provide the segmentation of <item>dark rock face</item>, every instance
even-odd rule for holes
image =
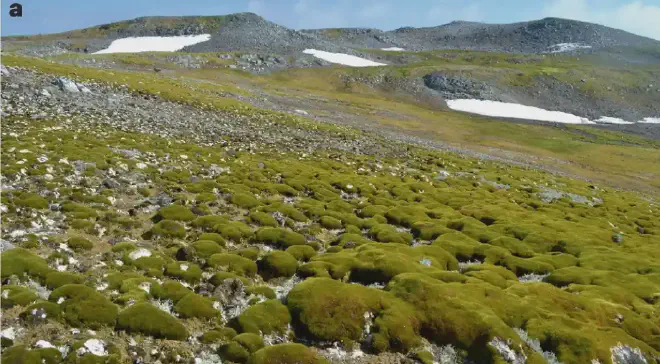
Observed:
[[[497,100],[502,101],[493,87],[485,83],[470,78],[453,75],[449,75],[440,72],[436,72],[424,76],[423,79],[425,86],[438,92],[444,99],[459,99],[463,98],[478,99]]]
[[[406,27],[386,32],[376,30],[369,32],[359,32],[349,29],[342,29],[338,31],[316,30],[305,31],[305,33],[315,34],[331,40],[355,47],[385,48],[395,46],[414,51],[441,49],[455,49],[519,53],[542,53],[551,52],[556,44],[573,43],[592,47],[583,51],[588,52],[608,47],[621,46],[651,47],[660,45],[660,42],[623,31],[591,23],[555,18],[546,18],[540,20],[509,24],[489,24],[458,21],[435,27],[420,28]]]

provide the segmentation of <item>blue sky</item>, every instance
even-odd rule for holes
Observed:
[[[660,0],[424,0],[190,0],[114,0],[110,1],[88,0],[15,0],[23,4],[23,18],[11,18],[7,15],[12,1],[2,0],[2,35],[32,34],[58,32],[149,15],[215,15],[251,11],[279,24],[292,28],[357,27],[371,27],[389,30],[404,26],[434,26],[457,20],[479,21],[493,23],[504,23],[536,19],[548,16],[555,16],[594,22],[623,29],[660,40]]]

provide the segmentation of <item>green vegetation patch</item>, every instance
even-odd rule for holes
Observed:
[[[258,262],[259,274],[266,279],[282,277],[290,277],[294,275],[298,266],[298,262],[296,258],[287,252],[279,251],[273,251],[267,255]]]
[[[183,318],[189,318],[212,319],[220,316],[222,314],[213,307],[213,302],[207,298],[194,293],[189,293],[179,300],[174,307],[174,311],[178,313]]]
[[[285,249],[291,246],[300,245],[305,245],[306,241],[304,236],[298,233],[282,228],[270,228],[266,227],[258,230],[255,235],[256,241],[265,244],[274,246],[283,249]]]
[[[44,280],[48,274],[52,271],[45,260],[25,249],[21,248],[17,248],[0,253],[1,262],[1,276],[3,280],[15,275],[20,279],[24,280],[30,277],[39,280]]]
[[[249,359],[248,364],[296,364],[300,363],[309,364],[322,364],[326,363],[326,360],[320,357],[311,349],[301,344],[290,343],[292,344],[279,344],[266,347],[255,352]]]
[[[104,295],[89,287],[78,284],[69,284],[58,288],[51,293],[49,297],[49,301],[59,303],[65,320],[71,325],[75,327],[88,326],[94,328],[99,328],[103,326],[114,326],[116,322],[119,310],[117,306],[108,300]]]
[[[210,257],[208,264],[213,267],[220,268],[228,272],[236,273],[236,274],[249,277],[255,275],[257,272],[257,264],[251,260],[235,254],[222,253],[220,254],[215,254]]]
[[[137,303],[121,312],[118,318],[117,327],[124,330],[158,338],[163,338],[173,340],[186,340],[189,335],[187,330],[179,320],[165,312],[148,303]]]
[[[271,299],[257,304],[250,307],[239,316],[236,323],[237,329],[242,332],[267,335],[273,333],[285,333],[288,326],[291,321],[291,317],[287,308],[280,301]]]

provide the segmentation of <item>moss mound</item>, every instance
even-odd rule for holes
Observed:
[[[68,284],[54,290],[49,297],[49,301],[59,303],[65,320],[71,325],[76,327],[87,326],[94,328],[105,326],[114,326],[116,321],[119,309],[103,295],[92,288],[78,284]]]
[[[298,263],[295,257],[288,253],[280,251],[273,251],[260,260],[258,266],[260,275],[266,279],[282,277],[290,277],[294,275],[297,269]]]
[[[215,233],[202,233],[199,237],[198,241],[212,241],[223,247],[227,246],[226,245],[226,242],[222,235]]]
[[[150,231],[152,235],[163,237],[178,238],[184,238],[186,233],[184,227],[176,221],[170,220],[162,220],[153,226],[153,227]]]
[[[17,248],[0,253],[1,272],[1,276],[3,280],[8,278],[13,275],[16,275],[19,279],[24,280],[30,277],[37,280],[44,280],[48,273],[52,271],[45,260],[33,254],[28,250],[21,248]]]
[[[92,249],[93,247],[93,243],[86,239],[81,237],[72,237],[67,241],[67,245],[73,250],[78,252]]]
[[[273,333],[284,333],[291,320],[288,308],[277,300],[268,300],[250,307],[239,316],[236,323],[237,328],[240,332],[267,335]]]
[[[60,320],[62,316],[62,312],[60,306],[55,303],[47,301],[38,301],[26,308],[20,315],[22,319],[28,319],[32,318],[33,311],[38,310],[44,310],[47,319],[51,319],[56,321]]]
[[[47,200],[39,195],[35,193],[23,193],[13,201],[16,206],[25,207],[23,208],[41,209],[39,210],[47,209],[49,205]]]
[[[39,299],[36,293],[26,287],[9,285],[4,285],[6,286],[2,286],[2,308],[10,308],[16,306],[27,306]]]
[[[306,262],[318,254],[311,246],[305,245],[295,245],[297,246],[292,246],[286,249],[286,252],[292,255],[296,260]]]
[[[321,225],[322,226],[327,229],[341,229],[343,225],[341,221],[340,220],[330,216],[323,216],[319,221]]]
[[[195,293],[189,293],[179,300],[174,307],[174,311],[178,313],[183,318],[190,318],[211,319],[219,317],[221,313],[213,307],[212,301]]]
[[[239,207],[246,209],[250,209],[255,207],[259,205],[259,201],[253,195],[246,193],[236,192],[238,193],[233,193],[230,199],[231,203]]]
[[[124,310],[119,314],[117,326],[119,328],[131,332],[139,333],[157,338],[162,338],[174,340],[186,340],[189,335],[186,329],[179,320],[152,305],[148,303],[138,303]]]
[[[246,293],[250,294],[261,295],[267,298],[268,299],[275,299],[276,297],[276,293],[270,287],[266,286],[250,286],[245,289]]]
[[[213,267],[221,268],[229,272],[244,276],[254,276],[257,272],[257,264],[251,260],[235,254],[222,253],[224,254],[215,254],[210,257],[208,264]]]
[[[157,221],[163,220],[182,221],[190,221],[195,220],[196,216],[191,210],[184,206],[174,204],[166,207],[161,208],[157,213],[155,217]]]
[[[251,222],[258,224],[262,226],[274,227],[278,227],[280,225],[275,218],[271,215],[267,213],[258,211],[255,211],[250,213],[249,217]]]
[[[339,341],[347,343],[360,341],[365,323],[370,313],[376,317],[372,330],[373,346],[378,352],[390,349],[398,351],[406,351],[420,343],[419,333],[420,325],[413,307],[385,292],[359,285],[347,284],[327,278],[309,278],[296,286],[287,297],[287,303],[297,330],[318,340]]]
[[[195,256],[203,259],[207,259],[214,254],[221,253],[224,251],[223,247],[214,241],[208,240],[200,240],[195,242],[191,245],[195,252]]]
[[[256,233],[255,237],[256,241],[264,244],[271,245],[281,249],[285,249],[291,246],[300,245],[305,245],[306,241],[303,235],[283,228],[261,228]]]
[[[52,290],[60,287],[67,284],[79,284],[84,281],[84,277],[80,275],[75,273],[65,272],[51,272],[46,277],[46,286]]]
[[[221,342],[228,342],[238,334],[234,329],[227,327],[217,329],[208,331],[201,336],[200,341],[203,343],[209,344]]]
[[[176,303],[185,296],[193,292],[177,281],[173,280],[166,280],[158,289],[154,291],[154,296],[163,299],[167,300],[171,300]]]
[[[56,348],[46,348],[29,350],[25,345],[18,345],[6,349],[2,355],[2,363],[13,364],[36,364],[40,363],[49,364],[57,364],[62,362],[62,354]]]
[[[202,277],[202,271],[200,267],[196,264],[187,262],[173,262],[167,265],[164,273],[166,276],[178,278],[192,284],[200,281]]]
[[[301,344],[279,344],[266,347],[255,352],[249,359],[248,364],[325,364],[326,360],[316,355],[316,353],[311,349]]]

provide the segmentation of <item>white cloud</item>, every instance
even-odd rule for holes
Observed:
[[[617,7],[604,7],[594,1],[582,0],[554,0],[544,8],[542,16],[560,17],[597,23],[612,27],[622,29],[637,34],[660,40],[660,6],[648,5],[641,1],[635,1],[624,4]]]
[[[263,12],[265,9],[265,5],[263,1],[261,0],[249,0],[248,3],[248,11],[251,12],[259,14]]]
[[[389,11],[389,7],[385,4],[381,2],[373,2],[361,8],[360,15],[364,18],[372,19],[377,18],[381,18],[387,15]]]
[[[444,24],[455,20],[468,21],[483,22],[485,19],[485,14],[480,4],[476,2],[470,3],[468,5],[458,4],[447,0],[443,0],[437,2],[427,13],[427,22],[434,26]]]

